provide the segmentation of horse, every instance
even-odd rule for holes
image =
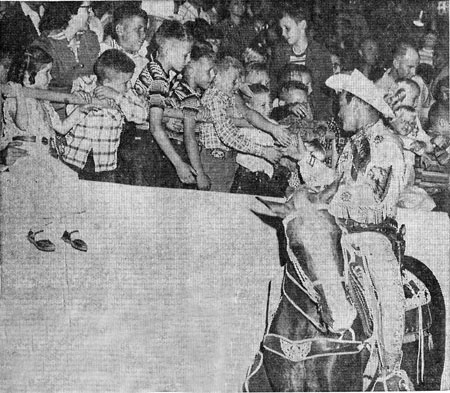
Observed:
[[[276,310],[271,317],[267,315],[265,333],[253,363],[249,368],[243,386],[243,391],[343,391],[388,390],[392,387],[376,383],[380,369],[376,354],[376,344],[373,339],[373,316],[365,303],[367,299],[355,290],[343,290],[344,295],[351,295],[357,314],[343,313],[351,323],[351,328],[339,330],[333,329],[334,321],[332,311],[336,304],[331,307],[329,303],[335,300],[324,288],[323,281],[327,275],[333,279],[347,269],[348,281],[352,281],[349,260],[345,261],[345,252],[317,253],[317,249],[324,249],[327,244],[339,246],[341,241],[333,228],[334,220],[326,210],[317,210],[301,192],[285,203],[281,203],[258,199],[271,209],[275,216],[269,216],[254,212],[267,224],[277,229],[281,265],[284,270],[280,299]],[[401,255],[405,296],[409,299],[405,320],[405,331],[402,349],[403,353],[402,368],[413,382],[415,390],[439,390],[444,363],[445,331],[445,316],[444,299],[437,280],[431,271],[422,263],[412,257]],[[397,233],[400,255],[404,250],[403,233]],[[338,279],[334,284],[341,285],[343,280]],[[314,258],[327,258],[332,260],[318,260]],[[360,284],[354,278],[352,284]],[[341,292],[334,286],[334,292]],[[337,295],[338,300],[342,302],[341,296]],[[317,268],[321,263],[325,268]]]

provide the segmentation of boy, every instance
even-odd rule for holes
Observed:
[[[82,96],[88,103],[93,96],[103,100],[108,100],[111,107],[90,111],[86,117],[66,135],[67,144],[63,156],[64,160],[78,171],[80,179],[89,180],[115,182],[115,170],[117,166],[117,152],[123,125],[125,120],[141,123],[149,116],[145,103],[141,101],[134,90],[129,87],[134,70],[135,64],[125,53],[112,49],[104,52],[97,60],[94,66],[95,75],[90,80],[89,84],[80,79],[74,82],[72,92]],[[74,106],[70,105],[66,108],[70,114]]]
[[[146,185],[161,187],[179,188],[183,184],[196,184],[196,172],[180,155],[175,149],[173,145],[180,145],[180,141],[169,136],[163,124],[163,111],[169,105],[169,98],[175,75],[182,71],[188,62],[193,43],[193,39],[182,24],[176,21],[165,20],[156,32],[155,38],[157,49],[151,56],[149,62],[140,75],[136,83],[136,89],[139,95],[143,96],[149,105],[150,119],[150,130],[151,134],[149,144],[148,160],[145,164],[147,176]]]
[[[273,109],[271,115],[273,119],[278,121],[284,119],[290,115],[294,115],[302,119],[312,120],[312,112],[308,97],[308,89],[306,85],[299,81],[288,81],[283,84],[280,90],[279,101],[281,105]]]
[[[184,141],[184,146],[174,144],[174,147],[178,154],[191,163],[197,174],[196,179],[196,185],[199,190],[209,190],[211,186],[211,182],[204,170],[200,159],[198,141],[198,134],[195,133],[196,127],[196,123],[195,118],[200,111],[201,107],[201,95],[209,86],[214,77],[215,54],[212,48],[208,45],[194,44],[191,53],[190,60],[184,69],[182,79],[178,79],[173,86],[171,92],[171,101],[174,107],[182,110],[184,114],[184,120],[174,119],[169,119],[165,124],[172,138],[180,141]]]
[[[211,191],[229,192],[233,181],[236,169],[235,152],[238,151],[255,155],[263,158],[270,162],[276,162],[281,156],[281,152],[273,147],[263,146],[242,135],[232,121],[230,117],[244,117],[257,127],[272,131],[272,135],[277,135],[276,139],[286,142],[284,127],[277,126],[265,120],[265,124],[260,124],[261,116],[248,108],[244,109],[235,95],[240,84],[240,80],[243,68],[240,62],[234,58],[227,56],[216,65],[216,76],[214,82],[206,91],[202,98],[202,104],[210,113],[212,122],[200,124],[200,130],[201,158],[205,171],[211,180]]]
[[[406,168],[406,172],[405,176],[407,185],[413,185],[415,177],[414,170],[415,156],[417,155],[421,156],[424,154],[431,142],[429,137],[423,130],[419,130],[417,123],[417,115],[414,108],[410,106],[403,105],[398,107],[395,112],[396,118],[391,123],[392,128],[402,142],[404,153]]]
[[[267,87],[269,86],[269,80],[268,71],[266,65],[262,63],[257,63],[253,62],[246,65],[245,70],[245,83],[250,85],[255,84],[261,84]]]
[[[240,165],[237,169],[233,184],[231,188],[231,193],[236,193],[257,195],[279,197],[284,197],[288,179],[290,173],[288,168],[278,165],[274,166],[262,158],[249,154],[237,153],[236,162]],[[271,107],[270,100],[270,93],[269,88],[261,84],[248,85],[253,95],[247,105],[268,119]],[[270,135],[255,128],[241,128],[240,131],[242,135],[264,146],[274,147],[274,139]]]

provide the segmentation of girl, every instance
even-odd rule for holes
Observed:
[[[77,174],[58,160],[60,148],[56,144],[56,133],[65,134],[92,109],[92,105],[82,107],[74,112],[62,122],[56,112],[49,102],[24,97],[22,86],[34,89],[46,89],[51,80],[52,58],[40,48],[29,48],[12,66],[9,76],[12,97],[5,99],[3,114],[5,125],[1,145],[6,145],[12,141],[21,142],[21,147],[27,151],[27,156],[18,160],[9,168],[9,172],[2,174],[4,208],[20,213],[21,218],[35,217],[39,211],[39,217],[46,221],[80,210],[74,203],[77,198],[75,193]],[[56,246],[48,240],[35,240],[35,234],[41,232],[31,229],[27,237],[40,251],[54,251]],[[71,243],[76,248],[86,252],[87,247],[84,242],[71,240],[69,233],[65,232],[63,240]]]

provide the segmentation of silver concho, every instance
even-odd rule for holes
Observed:
[[[280,338],[281,349],[288,360],[295,362],[303,361],[306,358],[310,351],[311,347],[311,341],[300,343],[294,343]]]

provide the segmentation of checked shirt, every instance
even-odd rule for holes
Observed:
[[[260,145],[241,133],[238,128],[234,125],[228,113],[229,110],[234,111],[234,97],[226,94],[214,87],[211,87],[206,90],[201,100],[202,104],[210,112],[212,123],[202,123],[200,126],[200,142],[203,147],[207,149],[219,149],[227,151],[233,149],[240,152],[253,154],[258,156],[262,155],[263,146]]]
[[[113,108],[102,108],[89,112],[82,122],[73,128],[66,136],[67,146],[65,147],[64,160],[68,163],[80,168],[84,168],[89,153],[92,151],[95,167],[95,172],[111,171],[117,168],[117,152],[123,125],[125,119],[131,122],[142,123],[148,118],[148,112],[146,104],[139,98],[134,90],[130,89],[116,100]],[[79,79],[74,82],[74,86],[71,92],[82,91],[92,94],[93,90],[97,87],[96,77],[92,76],[83,80]],[[69,114],[74,106],[68,106]]]

